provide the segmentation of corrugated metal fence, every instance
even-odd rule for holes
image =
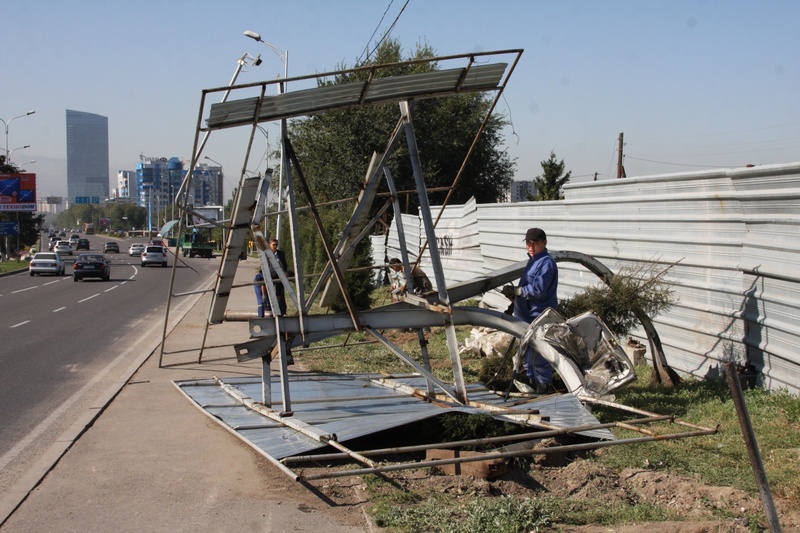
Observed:
[[[524,234],[528,227],[540,227],[547,232],[549,250],[571,250],[591,255],[617,273],[621,268],[654,261],[660,269],[673,265],[666,278],[674,285],[677,301],[669,311],[653,319],[670,365],[677,371],[698,376],[718,374],[720,361],[750,362],[761,374],[761,383],[771,389],[783,387],[800,393],[800,201],[800,163],[653,176],[567,185],[563,201],[486,204],[469,203],[446,208],[435,232],[448,284],[465,280],[525,259]],[[559,298],[567,297],[598,281],[594,275],[574,263],[560,263]],[[415,253],[425,236],[419,217],[402,217],[409,250]],[[399,256],[397,234],[393,226],[385,250],[383,238],[373,240],[374,258]],[[499,292],[483,296],[488,306],[504,306]],[[423,255],[422,270],[431,269],[429,258]],[[432,207],[434,219],[441,208]]]

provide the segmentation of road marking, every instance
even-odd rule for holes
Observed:
[[[67,308],[65,307],[61,307],[52,311],[53,313],[61,311]]]
[[[117,288],[119,286],[117,285],[114,286],[108,289],[104,290],[104,292],[108,292]]]
[[[31,320],[27,320],[20,323],[16,324],[12,326],[11,327],[11,328],[15,328],[31,322]]]
[[[29,290],[37,288],[37,286],[32,286],[27,288],[14,291],[11,292],[11,294],[15,294]]]
[[[82,303],[98,296],[100,296],[100,294],[99,293],[78,301],[78,303]]]
[[[63,279],[59,279],[57,280],[45,283],[44,286],[60,282]]]

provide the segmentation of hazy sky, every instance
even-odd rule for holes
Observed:
[[[264,40],[289,53],[289,77],[353,66],[389,30],[409,53],[422,41],[442,55],[519,48],[525,50],[497,109],[513,122],[505,137],[509,153],[517,159],[516,180],[530,180],[541,172],[540,164],[553,150],[577,181],[615,178],[617,138],[624,131],[624,163],[628,177],[703,169],[800,161],[800,2],[793,0],[587,0],[583,1],[491,0],[4,0],[0,74],[0,118],[7,120],[35,109],[36,113],[10,122],[8,140],[12,161],[39,176],[39,195],[66,195],[66,109],[100,114],[109,118],[110,176],[114,188],[118,170],[134,170],[140,156],[190,159],[202,90],[227,85],[243,53],[262,54],[263,64],[241,72],[238,83],[273,79],[284,70],[280,59],[265,46],[242,35],[245,30],[257,31]],[[242,170],[245,146],[232,138],[215,142],[213,133],[204,154],[224,164],[227,196]],[[273,149],[279,139],[276,125],[267,125]],[[264,171],[256,156],[247,170]]]

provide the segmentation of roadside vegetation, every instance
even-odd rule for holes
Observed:
[[[697,517],[666,502],[659,504],[648,501],[623,501],[600,491],[590,496],[560,495],[531,486],[510,495],[482,480],[468,480],[456,491],[450,481],[445,491],[437,481],[441,473],[430,469],[423,471],[402,471],[383,476],[370,475],[363,478],[369,497],[369,511],[376,524],[393,532],[432,531],[446,533],[459,531],[520,533],[534,531],[550,531],[580,526],[601,525],[610,527],[634,523],[690,520]],[[651,380],[652,367],[640,364],[636,369],[638,380],[617,394],[618,403],[655,413],[670,414],[683,421],[705,427],[719,428],[715,434],[648,443],[611,446],[571,457],[570,460],[620,472],[629,469],[679,477],[699,486],[730,487],[743,491],[756,500],[759,494],[727,383],[724,379],[700,380],[688,378],[671,387]],[[758,388],[745,390],[745,397],[773,496],[785,508],[800,508],[800,399],[784,391],[770,392]],[[350,373],[370,372],[405,373],[411,371],[396,356],[361,333],[330,340],[332,348],[294,352],[298,362],[308,371]],[[436,376],[444,380],[453,380],[443,328],[434,328],[428,338],[431,365]],[[721,521],[740,520],[744,531],[763,531],[767,524],[760,506],[735,513],[708,503],[710,516]],[[501,359],[465,353],[461,355],[467,382],[485,381],[486,376],[495,374]],[[528,476],[534,479],[543,474],[534,460],[511,460],[505,477]],[[384,332],[409,354],[420,354],[416,332]],[[617,411],[596,407],[592,411],[602,423],[618,419]],[[452,433],[477,431],[465,420],[463,429],[448,427]],[[618,439],[642,435],[614,429]],[[458,339],[462,343],[470,328],[458,328]],[[372,297],[379,302],[383,295],[380,289]],[[416,477],[420,483],[408,481]]]

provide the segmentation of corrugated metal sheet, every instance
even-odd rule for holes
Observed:
[[[652,261],[662,269],[674,264],[667,277],[674,285],[677,301],[671,310],[653,319],[669,362],[677,371],[698,376],[718,374],[720,360],[748,361],[762,373],[764,386],[800,392],[800,201],[800,163],[641,177],[567,185],[563,201],[448,206],[436,231],[438,238],[454,243],[443,265],[448,284],[493,271],[526,258],[521,239],[528,227],[537,226],[546,230],[550,250],[573,250],[593,256],[614,271]],[[559,298],[567,297],[598,281],[595,276],[576,264],[560,263]],[[419,222],[405,216],[404,223],[406,234],[419,233]],[[496,294],[485,297],[488,304],[497,308],[504,300]],[[394,229],[389,239],[390,255],[397,249]],[[480,255],[476,255],[475,240],[479,243]],[[423,257],[423,270],[431,264]],[[461,219],[468,209],[469,219]]]
[[[272,96],[254,97],[212,104],[207,124],[210,129],[219,129],[309,115],[317,112],[352,107],[359,105],[394,102],[409,99],[439,96],[461,92],[493,90],[498,88],[509,63],[496,63],[483,65],[472,64],[467,67],[380,78],[370,77],[366,80],[334,85],[325,85],[309,89],[292,91]]]
[[[335,435],[338,442],[345,443],[353,439],[451,412],[491,415],[490,411],[454,404],[448,406],[438,405],[376,382],[377,375],[329,375],[305,374],[290,376],[293,412],[292,421],[307,424],[323,435]],[[209,415],[222,422],[243,439],[277,460],[287,457],[323,449],[326,444],[275,422],[247,408],[226,392],[213,379],[179,381],[173,383]],[[475,384],[468,387],[470,401],[495,406],[505,406],[513,412],[523,414],[533,409],[546,419],[546,423],[532,426],[542,428],[561,428],[600,424],[574,395],[566,394],[543,397],[515,405]],[[233,387],[241,394],[258,401],[261,397],[261,380],[250,378],[227,378],[224,383]],[[423,394],[426,389],[424,379],[417,377],[396,377],[390,381],[417,389]],[[613,440],[614,436],[608,429],[596,429],[580,433],[596,439]],[[273,403],[277,406],[280,402],[279,379],[273,375],[272,382]]]

